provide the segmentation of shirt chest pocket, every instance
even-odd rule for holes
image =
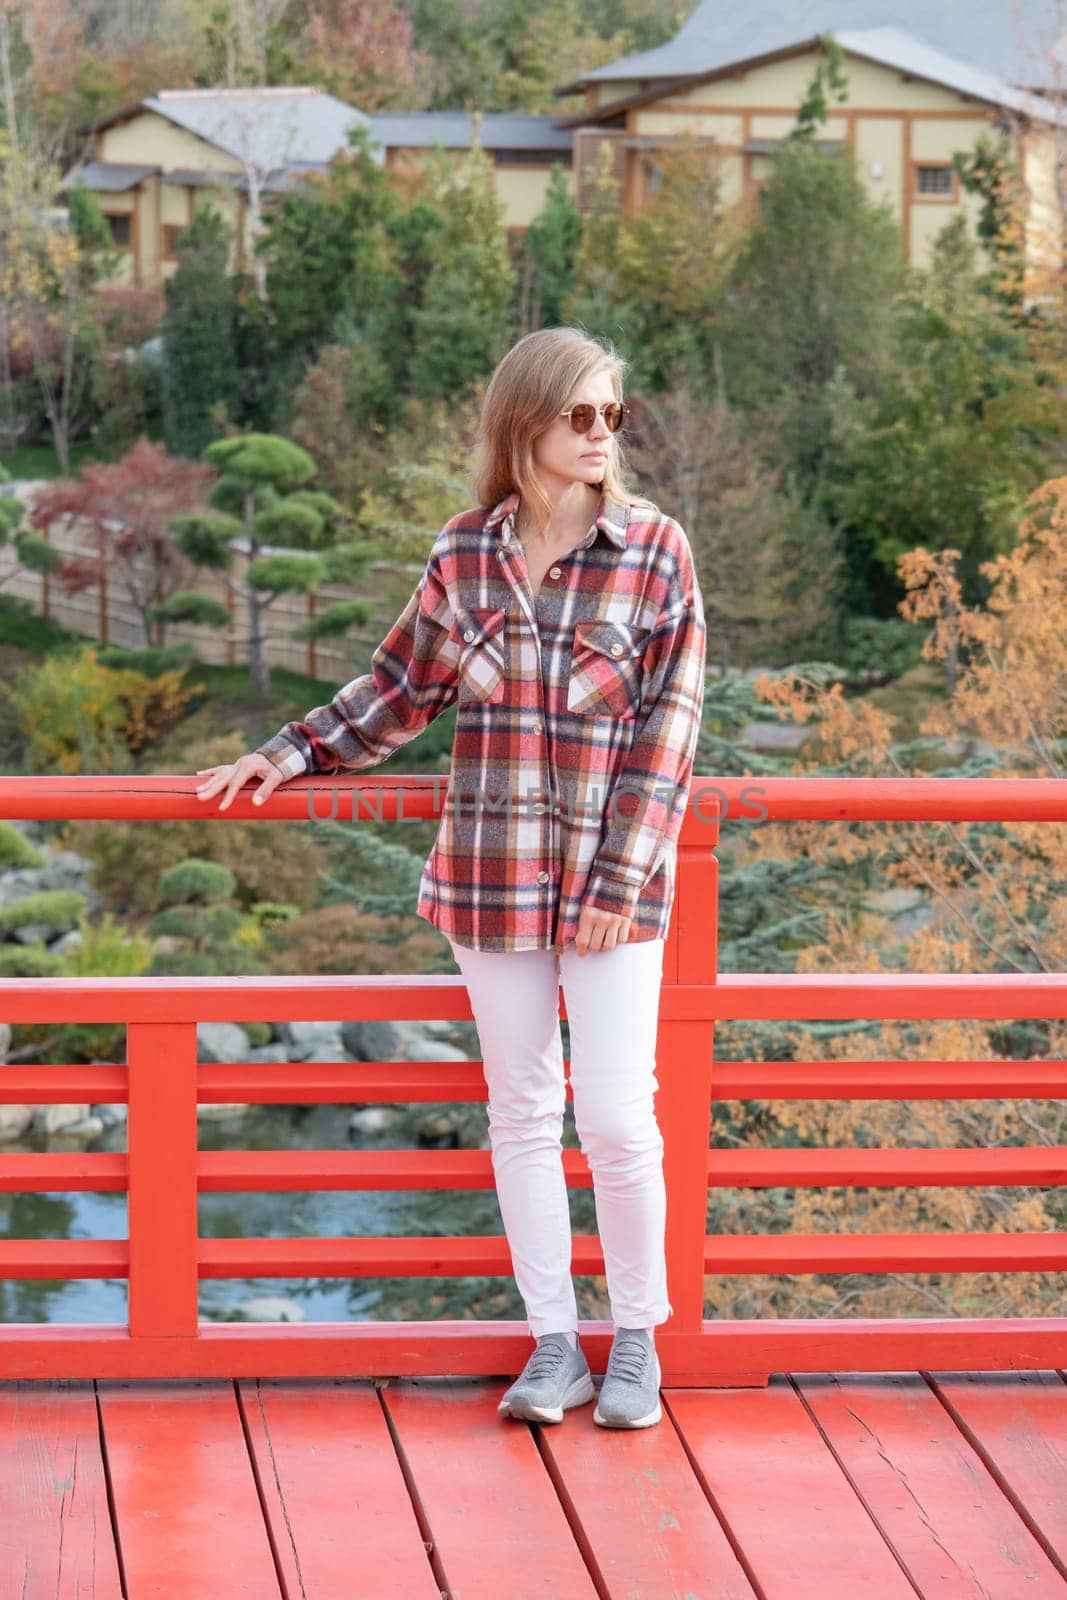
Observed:
[[[578,620],[575,626],[566,704],[568,711],[584,715],[608,715],[622,719],[636,717],[640,704],[645,649],[651,629],[634,624],[587,618]]]
[[[459,702],[498,702],[504,697],[506,668],[505,626],[506,614],[503,609],[456,607],[454,611],[453,632],[458,645]]]

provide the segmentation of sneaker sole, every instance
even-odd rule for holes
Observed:
[[[642,1417],[634,1419],[611,1419],[602,1415],[598,1405],[593,1415],[594,1422],[603,1427],[630,1429],[648,1427],[658,1423],[662,1416],[662,1408],[658,1395],[654,1410]],[[656,1381],[657,1391],[663,1379],[657,1353],[656,1362]]]
[[[603,1427],[626,1429],[632,1429],[652,1426],[660,1421],[662,1416],[662,1408],[658,1401],[655,1410],[644,1417],[632,1420],[614,1420],[604,1417],[600,1414],[599,1407],[593,1412],[593,1419],[595,1423]]]
[[[498,1414],[524,1420],[558,1423],[562,1421],[565,1410],[585,1403],[595,1398],[596,1393],[591,1374],[587,1374],[567,1390],[559,1407],[546,1407],[518,1398],[511,1401],[503,1399],[498,1406]]]

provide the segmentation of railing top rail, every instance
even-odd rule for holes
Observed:
[[[193,774],[0,776],[0,819],[171,820],[235,818],[306,819],[314,816],[392,820],[433,819],[440,814],[448,788],[448,774],[392,775],[348,773],[294,778],[276,790],[264,806],[252,806],[252,788],[239,795],[225,813],[195,797],[199,779]],[[715,843],[707,828],[719,819],[751,824],[769,820],[886,821],[1067,821],[1067,780],[1039,778],[905,778],[724,776],[703,772],[693,776],[682,836],[684,844]]]

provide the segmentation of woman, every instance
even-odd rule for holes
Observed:
[[[663,1143],[654,1112],[656,1030],[664,948],[673,897],[676,842],[687,801],[704,691],[705,621],[689,543],[679,523],[624,490],[620,446],[624,363],[611,348],[572,328],[550,328],[521,338],[497,366],[482,401],[475,487],[480,504],[449,519],[435,540],[420,582],[363,675],[233,765],[202,769],[204,801],[225,790],[221,810],[248,781],[260,778],[256,804],[294,775],[370,769],[455,702],[457,711],[448,796],[420,884],[417,912],[447,937],[469,993],[483,1057],[492,1163],[513,1269],[537,1346],[499,1405],[500,1414],[552,1422],[596,1394],[578,1338],[569,1207],[560,1153],[565,1097],[558,989],[562,981],[567,1003],[575,1125],[591,1171],[615,1334],[594,1420],[603,1426],[644,1428],[661,1418],[654,1327],[669,1316],[664,1247]]]

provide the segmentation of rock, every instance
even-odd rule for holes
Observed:
[[[10,1024],[4,1022],[0,1022],[0,1062],[6,1061],[8,1052],[10,1048],[12,1028]]]
[[[400,1113],[396,1110],[384,1107],[369,1106],[354,1111],[349,1118],[349,1131],[364,1133],[374,1133],[382,1131],[390,1127],[398,1120]]]
[[[379,1021],[347,1021],[340,1024],[340,1035],[344,1050],[356,1060],[369,1061],[399,1059],[399,1033],[395,1024]]]
[[[461,1147],[461,1137],[460,1130],[447,1116],[434,1114],[419,1119],[415,1125],[415,1136],[420,1146],[424,1147],[457,1149]]]
[[[284,1062],[290,1059],[287,1046],[281,1042],[250,1048],[247,1052],[246,1059],[252,1062]]]
[[[343,1041],[341,1024],[334,1022],[299,1021],[286,1023],[281,1026],[282,1042],[286,1047],[288,1059],[296,1061],[314,1060],[318,1061],[345,1059],[346,1051]]]
[[[261,1296],[242,1301],[236,1308],[245,1320],[257,1322],[298,1322],[306,1319],[305,1309],[296,1302],[286,1296]]]
[[[50,1104],[34,1107],[33,1130],[48,1135],[64,1131],[89,1117],[91,1108],[88,1104],[80,1105]]]
[[[31,1106],[7,1104],[0,1106],[0,1141],[10,1141],[18,1138],[29,1129],[33,1121],[35,1108]]]
[[[11,930],[11,936],[17,941],[24,944],[47,943],[54,933],[53,927],[46,923],[28,923]]]
[[[251,1108],[247,1103],[220,1103],[198,1104],[197,1111],[198,1120],[211,1121],[220,1121],[241,1116]]]
[[[249,1048],[247,1035],[239,1025],[225,1022],[205,1022],[197,1025],[197,1038],[198,1060],[206,1063],[229,1062],[242,1062],[248,1059]]]
[[[753,721],[743,725],[739,735],[739,741],[751,748],[771,751],[796,749],[806,740],[811,731],[811,726],[787,722]]]
[[[433,1032],[428,1031],[431,1025],[418,1022],[404,1021],[394,1023],[370,1021],[351,1022],[341,1024],[341,1041],[348,1054],[360,1061],[389,1061],[468,1060],[463,1051],[439,1038],[441,1023],[436,1024]]]
[[[56,1137],[69,1138],[77,1138],[89,1140],[97,1138],[103,1134],[105,1127],[103,1120],[96,1116],[90,1114],[79,1121],[65,1126],[57,1133]]]
[[[67,950],[80,946],[83,942],[83,934],[80,928],[73,928],[52,943],[49,947],[51,953],[62,954]]]
[[[105,1128],[120,1126],[128,1120],[128,1107],[125,1103],[109,1104],[102,1103],[91,1106],[91,1114],[100,1120]]]

